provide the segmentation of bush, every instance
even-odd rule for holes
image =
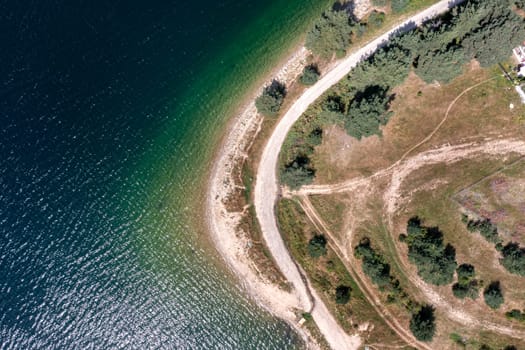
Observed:
[[[387,1],[385,0],[373,0],[371,1],[373,6],[379,7],[383,7],[387,5]]]
[[[317,66],[313,64],[304,67],[303,72],[299,79],[300,83],[304,85],[308,86],[312,85],[316,83],[320,75],[320,73]]]
[[[478,232],[489,242],[493,243],[497,243],[501,242],[501,238],[499,236],[497,228],[489,219],[476,220],[478,221],[470,220],[467,221],[467,229],[471,232]]]
[[[514,319],[518,321],[523,322],[525,321],[525,312],[521,311],[517,309],[512,309],[512,310],[505,313],[506,317],[510,319]]]
[[[341,285],[336,288],[335,300],[337,304],[346,304],[350,301],[350,296],[351,288],[347,286]]]
[[[256,99],[255,104],[258,112],[266,116],[276,116],[279,111],[284,99],[286,93],[286,89],[285,85],[275,80],[272,83],[264,88],[262,94]]]
[[[455,269],[457,264],[455,258],[455,250],[450,244],[444,245],[443,240],[443,235],[437,227],[426,227],[422,226],[420,219],[415,216],[408,221],[407,228],[407,237],[406,242],[408,246],[408,256],[410,261],[416,265],[419,276],[425,281],[437,285],[444,285],[452,282]]]
[[[434,309],[431,305],[426,305],[421,308],[417,313],[412,316],[410,323],[410,329],[414,336],[419,340],[428,342],[432,340],[435,333],[435,329],[436,327],[435,322]]]
[[[373,10],[370,14],[367,20],[367,24],[371,27],[373,28],[377,28],[381,27],[385,19],[385,14],[386,13]]]
[[[409,4],[410,0],[391,0],[391,7],[393,12],[396,13],[402,12],[406,7]]]
[[[282,182],[292,189],[297,189],[304,185],[310,184],[313,180],[315,176],[315,170],[310,166],[310,162],[309,158],[305,157],[298,157],[290,164],[288,164],[282,172],[280,177]]]
[[[305,46],[315,54],[323,58],[330,58],[335,53],[340,52],[344,52],[350,43],[353,24],[347,12],[343,9],[339,11],[333,9],[324,12],[320,18],[315,22],[313,27],[308,31],[305,42]]]
[[[517,243],[510,242],[502,248],[501,253],[503,257],[500,261],[501,263],[509,272],[523,276],[525,276],[525,249],[520,247]]]
[[[314,258],[317,258],[321,256],[326,255],[327,251],[326,247],[327,241],[324,235],[316,235],[309,241],[308,246],[308,251],[310,256]]]
[[[503,295],[499,281],[495,281],[485,288],[483,295],[484,295],[484,299],[486,304],[493,309],[498,309],[504,301],[504,299]]]
[[[476,299],[479,293],[478,286],[478,280],[474,279],[475,275],[475,270],[473,265],[467,264],[461,264],[456,270],[458,277],[458,282],[452,286],[452,291],[454,295],[458,298],[463,299],[467,297],[472,299]]]

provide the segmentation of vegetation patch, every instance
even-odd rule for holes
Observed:
[[[408,246],[408,256],[410,261],[416,265],[419,276],[425,281],[437,285],[445,285],[452,282],[455,269],[457,265],[455,258],[455,250],[453,246],[449,244],[444,244],[443,239],[443,235],[438,227],[426,227],[421,224],[421,219],[414,217],[408,221],[407,228],[407,237],[404,239]]]
[[[504,298],[500,283],[499,281],[494,281],[489,284],[485,289],[483,293],[484,298],[485,302],[490,308],[494,309],[498,309],[504,302]]]
[[[414,313],[410,322],[410,329],[414,335],[418,340],[427,342],[432,341],[436,331],[435,317],[434,312],[434,308],[429,305],[425,305],[420,308],[418,312]]]
[[[318,66],[314,64],[310,64],[310,65],[305,66],[301,75],[299,78],[299,82],[307,87],[316,83],[320,76],[320,74]]]
[[[365,296],[350,275],[342,262],[327,243],[326,248],[326,254],[316,258],[311,257],[308,251],[309,242],[316,234],[316,230],[307,219],[306,215],[295,201],[287,199],[282,199],[278,202],[277,209],[279,228],[292,256],[304,270],[315,288],[321,296],[329,309],[333,313],[340,324],[347,332],[355,333],[360,324],[371,324],[367,331],[360,332],[364,339],[371,338],[394,343],[400,340],[391,330],[368,302]]]
[[[473,265],[467,264],[460,264],[456,270],[458,278],[458,282],[452,285],[452,291],[455,296],[460,299],[468,298],[475,299],[479,296],[479,281],[475,279],[475,269]]]
[[[330,58],[335,53],[339,57],[344,56],[347,48],[351,41],[351,36],[354,24],[349,13],[348,8],[339,5],[329,10],[325,11],[308,32],[306,36],[305,47],[312,51],[314,54],[326,59]]]

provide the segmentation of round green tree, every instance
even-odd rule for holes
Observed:
[[[501,286],[499,281],[495,281],[485,288],[483,295],[484,295],[484,299],[486,304],[493,309],[498,309],[504,301],[503,292],[502,294]]]
[[[308,251],[310,256],[314,258],[317,258],[326,254],[327,250],[326,247],[327,241],[324,235],[316,235],[309,241],[308,246]]]
[[[410,329],[416,338],[421,341],[431,341],[435,333],[435,329],[436,327],[435,322],[434,309],[431,305],[426,305],[421,308],[418,312],[413,315],[410,324]]]
[[[320,73],[317,66],[313,64],[307,66],[305,66],[303,70],[303,72],[299,79],[300,83],[304,85],[309,86],[315,84],[319,78],[320,74]]]
[[[337,304],[345,304],[349,302],[350,298],[351,288],[347,286],[341,285],[336,288],[335,300]]]

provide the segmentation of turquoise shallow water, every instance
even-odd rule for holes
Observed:
[[[110,2],[37,0],[24,2],[10,1],[0,2],[0,119],[0,349],[277,349],[301,347],[291,329],[249,302],[224,270],[215,252],[202,243],[207,235],[197,228],[203,217],[197,206],[203,197],[202,184],[211,163],[211,156],[225,122],[238,105],[240,98],[264,75],[303,32],[310,18],[327,5],[327,1],[295,0]]]

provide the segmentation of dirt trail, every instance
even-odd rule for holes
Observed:
[[[383,199],[387,221],[390,232],[393,232],[393,217],[397,210],[397,204],[401,201],[400,189],[403,182],[411,173],[425,166],[445,163],[449,164],[480,155],[499,156],[513,153],[525,155],[525,140],[490,140],[479,143],[467,143],[453,146],[447,145],[436,149],[423,152],[376,173],[367,178],[360,178],[346,184],[345,190],[361,186],[380,176],[391,175],[390,183],[384,193]],[[446,313],[449,318],[464,325],[487,330],[513,337],[525,338],[525,331],[520,331],[510,327],[506,327],[487,321],[481,321],[447,303],[442,297],[419,278],[402,258],[395,257],[404,269],[408,278],[425,296],[432,304]],[[324,223],[311,205],[303,206],[309,217],[318,222]],[[334,240],[325,223],[321,225],[323,230]],[[304,203],[309,191],[305,193],[297,193]],[[323,193],[331,193],[329,189],[323,189]],[[316,188],[315,194],[319,193]],[[352,266],[347,266],[351,270]]]
[[[443,163],[452,163],[481,154],[492,156],[499,156],[514,153],[525,155],[525,142],[521,140],[492,140],[486,142],[475,144],[470,143],[456,146],[447,146],[418,154],[404,162],[392,171],[390,184],[384,194],[383,198],[389,231],[393,233],[393,217],[397,210],[397,205],[401,198],[400,193],[400,188],[405,179],[413,172],[424,166]],[[419,290],[423,292],[428,300],[435,306],[446,313],[449,318],[467,326],[481,328],[514,337],[525,338],[525,332],[517,330],[511,327],[506,327],[487,321],[481,321],[447,303],[442,297],[419,278],[405,261],[396,256],[398,263],[403,266],[407,277]]]

